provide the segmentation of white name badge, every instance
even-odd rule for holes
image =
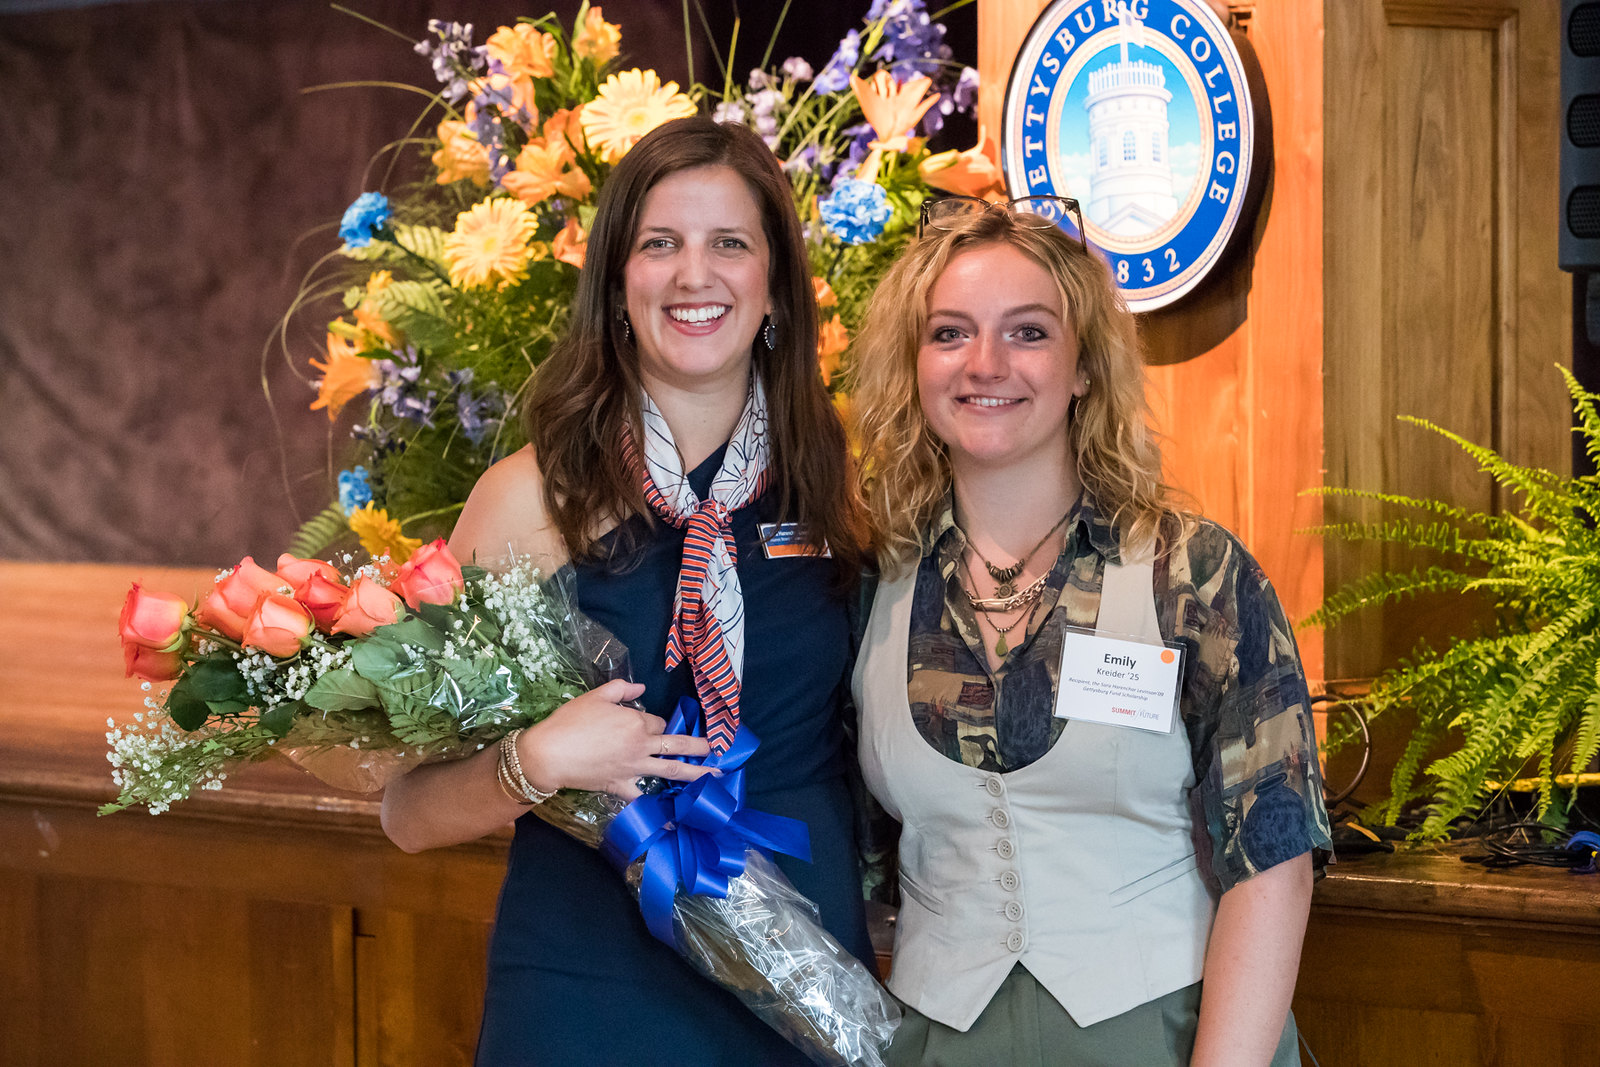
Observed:
[[[1130,638],[1116,638],[1068,628],[1063,633],[1062,660],[1054,714],[1059,717],[1162,733],[1170,732],[1175,722],[1182,649]]]

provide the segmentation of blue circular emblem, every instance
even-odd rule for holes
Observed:
[[[1203,0],[1054,0],[1030,30],[1011,73],[1004,103],[1002,165],[1011,197],[1054,193],[1079,200],[1089,243],[1102,250],[1131,309],[1143,313],[1171,304],[1195,288],[1220,260],[1258,186],[1255,111],[1243,61],[1225,26]]]

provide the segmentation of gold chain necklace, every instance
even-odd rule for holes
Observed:
[[[995,565],[985,557],[962,527],[956,527],[961,533],[964,540],[982,562],[991,578],[997,583],[996,598],[1002,600],[1018,595],[1014,580],[1020,575],[1031,558],[1066,522],[1072,513],[1073,508],[1069,508],[1032,549],[1013,564],[1002,568]]]

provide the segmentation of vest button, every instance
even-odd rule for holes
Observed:
[[[1019,931],[1013,931],[1008,937],[1005,944],[1009,951],[1014,952],[1020,952],[1024,946],[1025,942],[1024,935]]]
[[[1021,919],[1023,912],[1023,906],[1019,901],[1013,900],[1005,904],[1004,913],[1007,919],[1014,922]]]
[[[996,827],[1003,828],[1007,827],[1010,821],[1008,813],[1002,809],[995,809],[991,815],[992,822]]]
[[[1010,891],[1014,891],[1018,888],[1019,882],[1019,877],[1015,871],[1007,870],[1000,876],[1000,883],[1003,889]]]
[[[1000,858],[1007,860],[1011,859],[1014,854],[1014,844],[1008,839],[1001,839],[995,847]]]
[[[1004,786],[998,777],[989,777],[984,781],[984,786],[991,795],[998,797],[1004,792]]]

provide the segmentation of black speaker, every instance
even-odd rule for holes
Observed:
[[[1561,223],[1559,239],[1560,268],[1569,271],[1600,271],[1600,0],[1562,0],[1561,83],[1562,112],[1560,157]]]

